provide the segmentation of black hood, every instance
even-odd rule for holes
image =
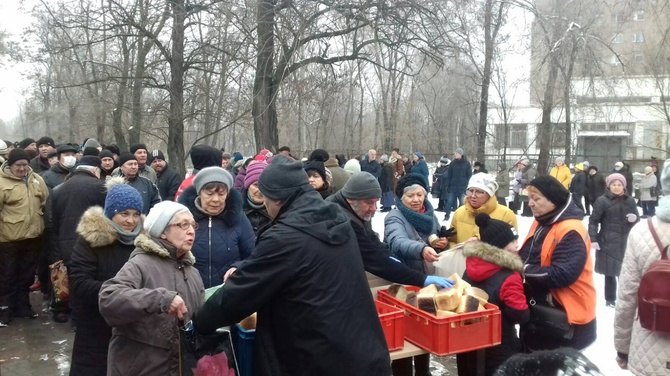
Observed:
[[[219,149],[206,145],[196,145],[191,148],[190,155],[195,170],[201,170],[207,167],[218,166],[220,167],[222,162],[222,153]]]
[[[234,227],[242,212],[243,204],[243,199],[239,191],[233,189],[228,192],[224,211],[216,216],[215,217],[223,220],[228,227]],[[178,202],[188,207],[193,216],[196,221],[209,216],[206,214],[201,212],[196,206],[195,201],[197,196],[197,192],[195,186],[189,186],[179,197]]]

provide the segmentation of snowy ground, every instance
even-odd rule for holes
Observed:
[[[614,314],[614,308],[609,308],[605,306],[604,291],[604,276],[594,273],[594,279],[597,295],[598,293],[597,306],[597,316],[598,336],[596,341],[589,347],[583,351],[586,356],[599,367],[602,373],[608,376],[629,375],[633,374],[628,371],[621,370],[617,365],[615,360],[616,356],[616,352],[614,348],[613,340],[614,326],[613,328]],[[519,238],[523,240],[528,233],[533,222],[533,218],[518,216],[517,217],[519,232]],[[378,211],[372,220],[372,227],[383,239],[384,227],[384,219],[387,213],[382,213]],[[436,212],[437,219],[443,220],[445,214],[441,212]],[[437,207],[438,200],[431,198],[432,206]],[[588,227],[588,217],[585,217],[584,224]],[[448,227],[451,221],[441,222]],[[594,253],[591,259],[595,259]]]

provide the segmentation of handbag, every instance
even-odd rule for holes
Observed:
[[[529,306],[530,310],[530,321],[528,324],[528,328],[534,335],[551,337],[556,338],[561,338],[565,340],[571,340],[574,334],[574,326],[568,322],[567,313],[562,307],[553,307],[548,305],[537,304]]]
[[[66,304],[69,300],[69,280],[68,276],[67,269],[62,260],[61,260],[49,266],[50,270],[50,278],[52,283],[53,289],[53,300],[54,304]]]

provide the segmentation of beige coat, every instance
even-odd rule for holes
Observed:
[[[48,189],[41,176],[35,173],[29,167],[29,172],[25,180],[17,177],[11,173],[9,165],[5,162],[0,167],[0,218],[2,222],[0,229],[0,243],[17,241],[36,238],[42,235],[44,230],[44,207],[49,194]]]

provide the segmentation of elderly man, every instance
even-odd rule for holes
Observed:
[[[377,153],[375,149],[370,149],[367,154],[367,158],[362,160],[360,164],[361,164],[361,171],[370,172],[377,180],[381,175],[382,168],[380,164],[376,159],[377,157]]]
[[[157,184],[157,175],[155,171],[147,164],[148,160],[148,150],[145,145],[140,143],[141,144],[135,144],[130,146],[130,153],[133,154],[137,165],[138,175],[147,179],[153,184]],[[118,176],[122,175],[121,168],[122,164],[119,160],[119,168],[115,169],[112,176]],[[144,210],[148,213],[149,208],[146,207],[146,201]]]
[[[58,162],[52,166],[49,170],[42,175],[46,185],[51,190],[65,181],[65,177],[68,176],[75,166],[77,161],[75,156],[79,150],[74,146],[66,144],[58,147],[57,150]]]
[[[154,150],[151,154],[151,159],[150,164],[156,173],[158,181],[157,185],[161,196],[162,200],[167,200],[174,201],[175,196],[182,181],[176,171],[169,166],[162,151],[158,150]]]
[[[14,149],[8,156],[7,161],[0,166],[0,218],[4,219],[0,231],[0,327],[8,325],[12,317],[20,317],[31,318],[37,317],[30,304],[29,297],[30,287],[34,281],[34,276],[42,245],[42,239],[44,228],[43,210],[49,194],[48,189],[42,178],[29,167],[30,157],[23,149]]]
[[[134,154],[128,153],[122,153],[119,157],[119,166],[118,173],[114,173],[116,177],[121,176],[127,181],[129,185],[138,190],[143,200],[143,214],[147,215],[153,206],[161,201],[161,197],[156,185],[146,178],[142,176],[140,176],[138,162]]]
[[[271,225],[259,234],[255,250],[249,259],[243,261],[222,287],[209,298],[195,316],[193,325],[200,333],[212,333],[219,327],[235,323],[254,312],[258,312],[255,372],[260,375],[294,376],[313,375],[387,376],[391,374],[389,353],[366,278],[354,231],[351,227],[349,218],[335,205],[324,201],[310,185],[302,164],[282,155],[277,155],[261,174],[258,183],[269,216],[274,219]]]

